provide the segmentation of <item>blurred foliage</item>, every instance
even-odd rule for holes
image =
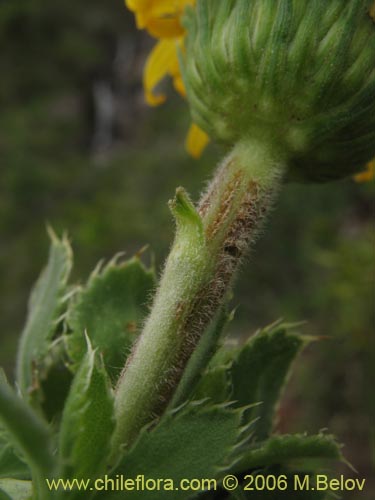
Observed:
[[[84,281],[97,260],[124,250],[130,255],[149,242],[160,268],[173,236],[173,226],[166,203],[178,185],[184,185],[196,200],[221,152],[211,146],[200,161],[192,161],[183,150],[184,135],[189,123],[187,105],[175,97],[158,110],[147,109],[143,101],[141,85],[142,66],[151,41],[135,30],[131,14],[126,11],[121,0],[77,0],[73,3],[56,0],[47,3],[40,0],[3,0],[0,4],[0,39],[4,50],[0,59],[1,82],[0,151],[2,162],[0,173],[0,363],[11,373],[17,339],[25,316],[28,291],[46,257],[48,244],[44,226],[49,221],[57,231],[68,230],[75,250],[75,279]],[[370,475],[369,429],[374,425],[375,404],[371,382],[375,376],[374,319],[374,184],[360,185],[348,181],[327,185],[286,185],[266,230],[241,272],[234,303],[239,305],[232,333],[243,335],[280,317],[289,321],[308,320],[304,331],[326,339],[312,345],[299,363],[284,405],[280,410],[280,429],[291,432],[327,427],[347,444],[346,453],[363,477]],[[368,479],[368,499],[375,488],[375,480]]]

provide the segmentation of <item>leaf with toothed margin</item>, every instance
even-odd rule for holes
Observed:
[[[255,477],[252,483],[249,475],[229,497],[232,500],[326,500],[336,498],[325,491],[317,491],[315,485],[315,480],[316,476],[309,471],[293,470],[284,467],[276,466],[255,471],[250,475]],[[262,476],[261,480],[259,484],[263,484],[263,477],[267,480],[267,476],[271,476],[268,484],[273,485],[273,478],[276,478],[276,488],[274,490],[265,488],[262,490],[256,490],[254,481],[257,475]],[[310,491],[306,486],[300,489],[297,484],[302,484],[306,480],[311,487]],[[216,492],[219,494],[217,497],[213,496],[211,500],[219,500],[223,490]],[[285,482],[280,482],[281,488],[277,488],[277,482],[278,478],[285,479]],[[248,488],[254,487],[252,490],[245,490],[246,486]],[[286,486],[285,490],[282,489]]]
[[[67,354],[63,337],[60,337],[51,344],[48,352],[45,357],[43,367],[39,372],[40,388],[38,392],[40,406],[44,414],[48,421],[52,422],[60,419],[64,404],[72,382],[73,375],[67,364]]]
[[[32,496],[32,492],[33,490],[31,481],[24,481],[12,479],[0,479],[0,500],[30,500]]]
[[[215,403],[219,403],[230,400],[232,389],[229,374],[229,366],[218,366],[206,371],[197,386],[193,396],[193,400],[201,400],[206,398]]]
[[[15,448],[20,452],[32,469],[42,477],[48,477],[54,470],[55,464],[55,460],[52,449],[52,435],[51,430],[43,419],[3,380],[0,380],[0,426],[5,429],[7,441],[13,444]]]
[[[320,466],[322,460],[328,460],[345,461],[341,451],[341,447],[332,435],[322,434],[309,436],[300,434],[292,435],[276,435],[261,443],[257,443],[249,448],[244,454],[240,461],[235,466],[236,472],[242,472],[267,466],[276,465],[282,465],[301,462],[304,468],[309,460],[312,471],[315,460]]]
[[[240,478],[246,478],[232,494],[231,500],[323,500],[334,497],[324,491],[317,491],[316,482],[316,474],[321,472],[324,464],[324,470],[327,475],[326,461],[342,461],[348,464],[343,457],[340,445],[335,441],[334,436],[320,434],[314,436],[296,435],[273,436],[264,443],[260,443],[248,450],[240,461],[235,464],[229,472]],[[271,476],[268,484],[273,485],[274,478],[285,478],[286,480],[281,487],[288,486],[284,491],[276,485],[275,489],[256,490],[254,480],[251,484],[250,476],[262,476],[260,484],[264,484],[262,479]],[[213,495],[209,500],[220,500],[223,489],[217,492],[218,496]]]
[[[292,331],[293,325],[287,325],[279,322],[256,333],[237,354],[230,369],[233,388],[232,398],[239,407],[260,403],[249,410],[247,414],[248,421],[258,418],[254,428],[254,436],[256,440],[262,441],[268,437],[274,424],[275,410],[283,389],[287,381],[291,366],[297,355],[308,342],[313,340],[309,337],[303,337]]]
[[[20,454],[15,448],[10,435],[2,424],[0,418],[0,478],[25,479],[30,479],[30,473],[29,468]],[[0,368],[0,383],[9,387],[6,375],[2,368]]]
[[[40,276],[31,294],[26,324],[22,333],[18,352],[17,367],[17,383],[23,395],[28,395],[32,389],[38,388],[37,370],[48,350],[57,328],[57,323],[62,312],[64,304],[64,297],[67,291],[67,282],[72,266],[72,252],[68,240],[64,235],[60,241],[51,229],[49,229],[51,244],[47,266]]]
[[[189,403],[181,408],[165,415],[153,430],[143,429],[137,441],[125,455],[119,465],[113,472],[113,478],[118,474],[123,474],[130,478],[134,478],[140,474],[144,474],[146,478],[172,479],[176,485],[181,479],[206,478],[219,478],[223,473],[223,468],[230,465],[240,441],[247,437],[248,429],[241,427],[243,409],[235,409],[229,405],[211,405],[202,403]],[[168,495],[168,491],[135,491],[129,496],[135,500],[164,500]],[[193,492],[180,490],[173,492],[173,500],[182,500],[190,497]],[[108,500],[115,500],[123,498],[123,492],[114,492],[108,496]]]
[[[96,350],[93,350],[87,338],[87,351],[74,378],[63,412],[59,436],[59,443],[60,463],[62,464],[61,477],[71,478],[75,477],[84,478],[95,478],[104,471],[110,448],[110,440],[114,427],[114,407],[113,396],[108,377],[102,361]]]
[[[23,479],[30,479],[30,472],[29,468],[23,459],[19,455],[14,446],[12,441],[5,430],[0,427],[0,478]]]
[[[137,256],[122,263],[117,263],[116,258],[112,261],[102,270],[96,270],[91,276],[86,287],[82,289],[71,303],[68,315],[68,323],[73,332],[66,336],[67,350],[75,365],[78,365],[85,353],[86,347],[84,332],[86,331],[94,348],[97,348],[102,355],[107,370],[113,380],[117,377],[138,334],[139,328],[147,311],[147,305],[155,285],[155,275],[153,269],[146,269]]]

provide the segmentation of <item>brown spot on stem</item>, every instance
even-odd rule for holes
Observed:
[[[235,274],[243,257],[257,236],[273,197],[273,193],[264,193],[256,182],[252,181],[248,184],[248,189],[244,194],[226,234],[224,235],[219,253],[217,266],[211,279],[197,293],[194,300],[189,304],[184,304],[183,320],[176,334],[181,339],[180,348],[176,352],[171,366],[164,375],[163,380],[158,387],[159,395],[158,402],[153,411],[153,417],[160,416],[169,402],[182,375],[188,361],[195,349],[201,337],[222,303]],[[223,221],[223,217],[227,216],[227,207],[233,200],[232,194],[238,187],[238,179],[242,176],[240,172],[231,179],[223,195],[219,214],[210,226],[210,234],[215,233],[215,227]],[[176,314],[181,314],[183,304],[178,304]]]
[[[131,321],[126,324],[126,330],[130,333],[135,333],[137,330],[137,323],[135,321]]]
[[[206,235],[207,239],[211,239],[216,235],[223,223],[227,218],[232,209],[232,206],[242,182],[243,175],[242,171],[236,171],[231,180],[227,184],[220,198],[220,203],[218,208],[216,212],[214,220],[209,224],[206,230]]]

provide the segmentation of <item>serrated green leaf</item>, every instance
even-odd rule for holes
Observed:
[[[238,345],[238,341],[233,340],[230,342],[226,342],[217,352],[212,359],[208,367],[210,370],[218,366],[222,366],[226,365],[230,366],[239,354],[241,351],[242,347]]]
[[[108,378],[102,361],[94,350],[88,345],[88,350],[74,379],[65,406],[62,418],[59,439],[59,447],[61,467],[61,477],[93,478],[98,477],[105,467],[108,456],[110,439],[114,428],[114,418],[113,397]]]
[[[287,325],[276,324],[255,334],[242,349],[234,360],[231,370],[231,375],[233,387],[233,399],[239,407],[257,403],[262,403],[249,410],[248,417],[249,421],[258,417],[254,430],[255,439],[262,441],[268,437],[273,427],[275,408],[286,383],[292,362],[306,343],[303,337],[291,331]]]
[[[30,479],[30,471],[24,460],[22,460],[14,447],[14,443],[3,425],[0,416],[0,478]],[[2,368],[0,368],[0,384],[10,388],[6,375]]]
[[[6,384],[0,382],[0,423],[2,423],[14,445],[17,446],[24,456],[33,471],[36,471],[46,478],[54,469],[55,461],[52,452],[52,442],[50,430],[45,422]]]
[[[325,460],[343,460],[341,449],[334,437],[330,435],[321,434],[309,436],[297,434],[295,435],[289,435],[273,436],[264,442],[254,446],[247,451],[239,462],[235,466],[237,471],[244,471],[255,468],[279,464],[284,464],[301,460],[305,461],[314,459]]]
[[[86,347],[84,332],[86,331],[94,348],[98,348],[103,357],[108,372],[112,379],[116,378],[124,365],[127,356],[138,334],[139,327],[147,311],[147,305],[155,284],[155,276],[153,270],[146,269],[137,256],[121,264],[112,262],[101,271],[93,273],[87,285],[78,295],[71,305],[68,317],[68,321],[73,333],[66,338],[68,351],[74,363],[79,363],[84,355]]]
[[[254,489],[248,491],[244,488],[249,486],[250,482],[248,477],[237,489],[230,498],[234,500],[323,500],[327,498],[327,492],[313,490],[314,478],[309,472],[295,471],[281,467],[273,467],[258,471],[253,473],[254,477],[258,475],[265,476],[263,477],[272,476],[276,478],[276,479],[282,476],[286,478],[287,489],[284,490],[276,488],[273,490],[267,490],[266,488],[262,490],[258,490]],[[300,476],[302,482],[308,475],[310,479],[311,490],[295,488],[295,477]],[[221,498],[218,496],[217,500]]]
[[[232,387],[231,385],[228,366],[217,366],[207,371],[201,379],[194,393],[193,400],[202,400],[207,398],[214,403],[218,403],[230,400]]]
[[[32,292],[29,303],[27,320],[20,341],[17,363],[17,382],[23,395],[29,397],[30,390],[38,385],[35,374],[39,365],[48,351],[52,339],[56,330],[56,323],[61,314],[63,305],[63,298],[66,292],[67,282],[72,265],[72,252],[66,236],[59,240],[54,233],[50,230],[51,243],[48,262],[46,267],[40,276]]]
[[[25,479],[30,479],[30,472],[28,467],[26,463],[20,458],[18,454],[15,450],[13,444],[7,437],[4,431],[0,430],[0,478]]]
[[[218,478],[221,474],[220,469],[230,460],[235,447],[241,437],[241,428],[242,410],[223,406],[190,404],[172,414],[167,414],[153,430],[143,430],[138,440],[133,447],[125,456],[112,475],[123,474],[128,478],[134,478],[140,474],[144,474],[145,478],[173,479],[176,487],[181,479],[204,478]],[[169,492],[165,491],[133,491],[128,497],[135,500],[165,500]],[[193,492],[179,490],[172,493],[173,500],[178,500],[189,498]],[[115,500],[125,498],[124,492],[114,492],[107,497],[111,500]]]
[[[24,481],[12,479],[0,479],[0,496],[3,491],[7,496],[3,497],[6,499],[17,500],[30,500],[32,496],[32,483],[29,481]]]
[[[227,311],[226,305],[224,305],[217,314],[213,321],[204,333],[196,349],[192,355],[186,367],[182,378],[178,386],[170,406],[171,408],[176,407],[184,403],[192,394],[209,362],[215,354],[219,346],[219,341],[222,336],[225,329],[232,317]],[[215,396],[214,401],[219,400]]]
[[[53,421],[60,420],[62,411],[73,379],[73,375],[67,364],[67,356],[64,343],[61,336],[57,341],[52,344],[44,360],[44,369],[40,374],[40,380],[39,399],[41,408],[48,421]]]

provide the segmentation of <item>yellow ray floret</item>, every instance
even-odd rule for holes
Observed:
[[[181,18],[186,7],[194,5],[196,0],[125,0],[125,5],[135,13],[137,28],[145,29],[154,37],[159,39],[147,59],[144,71],[143,82],[146,100],[149,105],[154,106],[161,105],[166,99],[166,95],[156,92],[158,84],[167,76],[171,77],[174,87],[179,94],[185,97],[186,93],[178,62],[178,51],[183,49],[184,29],[181,23]],[[209,141],[209,136],[193,123],[186,138],[186,148],[193,157],[198,158]]]
[[[166,96],[162,94],[155,94],[154,90],[162,79],[167,75],[171,76],[174,82],[176,80],[175,86],[179,89],[180,93],[184,93],[185,90],[180,75],[176,49],[176,45],[178,42],[174,39],[165,39],[159,41],[155,46],[147,59],[144,71],[143,81],[146,100],[148,104],[154,106],[165,102]]]
[[[375,22],[375,0],[370,8],[370,15]]]
[[[138,28],[145,29],[153,36],[159,39],[159,41],[151,52],[146,63],[144,77],[144,85],[146,93],[146,100],[151,105],[158,105],[165,101],[166,96],[162,95],[155,95],[154,90],[162,79],[167,75],[172,77],[175,88],[181,95],[185,96],[185,89],[179,67],[178,58],[178,50],[182,47],[182,43],[184,35],[184,29],[181,24],[181,17],[187,5],[193,6],[196,0],[126,0],[126,4],[135,14]]]
[[[156,90],[160,82],[167,76],[171,77],[176,91],[184,97],[186,93],[178,62],[178,51],[183,49],[183,43],[185,32],[180,20],[186,7],[195,5],[196,0],[125,0],[126,6],[135,13],[137,28],[145,29],[158,40],[147,59],[144,71],[143,80],[146,102],[152,106],[158,106],[166,100],[166,95],[157,92]],[[195,158],[199,157],[209,141],[208,135],[195,124],[191,124],[185,144],[188,151]],[[357,182],[365,182],[375,177],[375,159],[366,166],[366,170],[358,174],[354,177]],[[370,7],[370,16],[375,20],[375,0]]]
[[[126,6],[133,11],[136,17],[136,21],[138,29],[145,29],[153,36],[157,38],[172,38],[181,36],[185,33],[180,21],[184,10],[187,5],[194,5],[195,0],[125,0]]]
[[[372,180],[375,176],[375,159],[373,160],[367,164],[366,169],[366,170],[354,176],[354,179],[358,182],[367,182]]]
[[[208,135],[199,127],[193,123],[190,127],[189,131],[187,135],[185,146],[187,150],[193,158],[199,158],[210,140]]]

